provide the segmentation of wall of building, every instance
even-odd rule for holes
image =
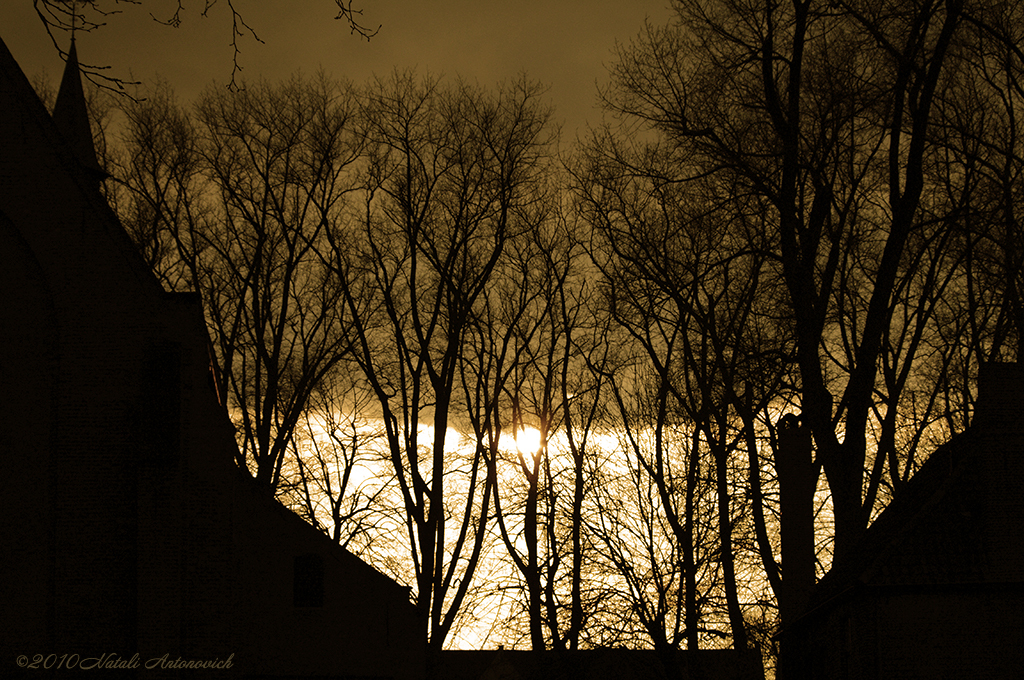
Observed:
[[[0,562],[0,675],[34,677],[34,670],[18,668],[16,658],[68,654],[91,658],[110,653],[125,658],[235,659],[227,677],[262,674],[417,678],[423,675],[423,644],[406,591],[348,553],[269,498],[257,496],[235,465],[234,431],[210,384],[208,342],[198,297],[163,292],[96,189],[95,180],[82,173],[9,53],[0,41],[0,279],[3,319],[0,323],[0,528],[6,544]],[[318,606],[295,606],[295,558],[312,555],[323,565],[323,597]]]
[[[979,378],[979,401],[971,429],[934,453],[904,491],[878,518],[849,565],[836,565],[818,588],[827,587],[828,599],[818,601],[785,637],[798,648],[799,667],[809,678],[1016,678],[1024,666],[1024,496],[1020,491],[1024,478],[1024,369],[1018,364],[983,365]]]
[[[1024,599],[1020,590],[997,586],[977,586],[895,593],[881,596],[877,606],[877,657],[880,661],[877,677],[913,680],[971,678],[1018,678],[1024,669]]]

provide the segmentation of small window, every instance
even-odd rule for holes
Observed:
[[[180,449],[181,427],[181,369],[182,353],[180,344],[172,342],[154,342],[148,348],[143,374],[144,381],[142,406],[143,436],[147,443],[148,463],[164,466],[177,465]]]
[[[317,554],[307,554],[294,557],[293,606],[298,607],[322,607],[324,600],[324,568],[322,556]]]

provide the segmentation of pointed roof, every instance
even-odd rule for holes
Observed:
[[[84,91],[81,80],[80,69],[74,37],[73,36],[60,87],[52,115],[53,120],[59,131],[71,148],[76,158],[81,165],[99,180],[108,176],[97,161]]]
[[[0,35],[0,214],[10,219],[32,248],[40,248],[72,224],[83,226],[82,208],[93,218],[88,220],[90,230],[96,230],[96,244],[101,240],[116,249],[120,260],[126,262],[136,277],[156,294],[162,294],[162,287],[145,262],[99,190],[99,180],[105,176],[96,164],[91,171],[85,167],[43,103]]]
[[[1019,486],[1024,479],[1024,363],[985,363],[979,367],[979,394],[972,426],[934,451],[901,492],[878,516],[845,561],[835,564],[816,586],[808,609],[796,625],[805,626],[817,614],[841,600],[870,588],[904,589],[949,587],[970,584],[1020,582],[1024,571],[1019,560],[1021,528],[1024,524],[1024,503],[1019,502]]]

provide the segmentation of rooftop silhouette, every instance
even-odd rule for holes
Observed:
[[[407,589],[371,568],[252,485],[234,463],[236,444],[228,413],[211,386],[209,341],[198,295],[165,293],[99,192],[100,167],[96,160],[74,44],[71,50],[52,118],[5,46],[0,42],[0,274],[5,299],[0,334],[0,403],[4,489],[0,529],[6,545],[0,568],[2,677],[35,677],[63,654],[66,667],[203,669],[204,677],[277,677],[316,674],[338,677],[422,678],[424,646]]]
[[[783,633],[784,644],[792,644],[792,676],[804,678],[854,678],[1016,677],[1024,665],[1024,497],[1019,490],[1024,479],[1024,367],[1019,364],[982,364],[979,377],[979,400],[972,427],[935,451],[900,494],[875,520],[852,555],[833,566],[815,587],[804,615]]]

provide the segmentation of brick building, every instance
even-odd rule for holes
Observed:
[[[783,632],[783,646],[791,656],[791,677],[815,679],[894,679],[1024,678],[1024,366],[1017,364],[983,364],[979,377],[979,398],[972,427],[935,451],[901,493],[876,519],[851,557],[833,567],[814,588],[806,613]]]
[[[408,591],[357,559],[271,499],[256,493],[234,463],[234,431],[209,379],[210,354],[200,301],[194,294],[167,294],[148,270],[97,188],[103,175],[95,161],[73,47],[53,117],[48,114],[5,45],[0,40],[0,490],[0,538],[0,677],[39,677],[43,666],[74,663],[139,665],[133,675],[146,675],[146,662],[212,661],[231,668],[204,672],[203,677],[422,677],[424,646]],[[195,677],[194,669],[161,674]]]

